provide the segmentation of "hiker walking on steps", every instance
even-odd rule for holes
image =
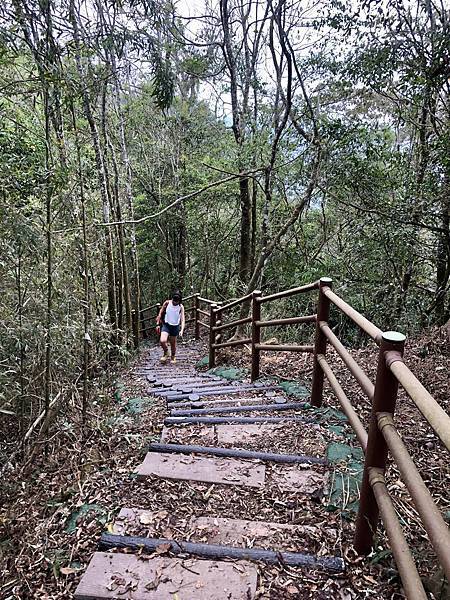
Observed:
[[[168,347],[168,340],[169,338],[171,349],[171,364],[176,364],[176,343],[178,335],[183,336],[185,325],[185,312],[182,303],[182,295],[179,290],[175,290],[172,295],[172,299],[164,301],[156,320],[157,328],[160,328],[160,343],[163,350],[163,355],[160,360],[161,363],[165,363],[169,360]]]

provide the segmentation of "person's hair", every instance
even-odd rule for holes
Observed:
[[[180,290],[179,289],[175,289],[172,294],[172,299],[177,299],[181,304],[182,298],[182,294]]]

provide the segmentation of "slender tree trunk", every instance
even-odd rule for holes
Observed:
[[[103,210],[103,219],[106,224],[110,221],[110,212],[108,194],[108,186],[106,178],[103,158],[97,126],[95,122],[91,106],[88,90],[85,82],[86,74],[84,71],[81,58],[81,44],[77,16],[75,10],[75,5],[74,0],[70,0],[69,15],[73,30],[74,36],[75,61],[79,77],[85,116],[88,122],[95,154],[97,174],[101,197]],[[110,227],[104,227],[104,237],[108,277],[107,281],[108,303],[110,322],[113,329],[113,342],[116,341],[117,318],[116,307],[115,284],[115,279],[112,236]]]
[[[443,181],[440,194],[441,198],[441,217],[442,231],[439,235],[436,262],[436,297],[435,301],[437,322],[441,325],[448,321],[450,317],[450,311],[448,306],[445,306],[445,299],[448,292],[447,288],[450,278],[450,175],[447,171]]]
[[[121,103],[119,83],[115,54],[112,50],[110,53],[110,62],[113,76],[114,88],[114,97],[119,123],[119,136],[121,152],[121,157],[125,173],[125,192],[130,220],[134,221],[134,205],[132,187],[132,176],[125,133],[125,121]],[[129,227],[130,242],[131,248],[131,264],[133,288],[132,293],[132,309],[133,321],[132,326],[133,330],[135,347],[139,345],[140,329],[140,287],[139,264],[135,224],[133,222]]]
[[[44,88],[45,132],[46,149],[45,154],[46,188],[46,238],[47,260],[47,298],[46,321],[45,354],[45,380],[44,403],[45,419],[48,415],[51,396],[51,388],[52,384],[51,377],[52,347],[52,312],[53,308],[52,271],[53,270],[52,259],[52,193],[50,177],[51,167],[51,151],[50,146],[51,142],[50,137],[49,101],[48,88]],[[45,449],[47,455],[48,450],[48,444],[46,442]]]
[[[25,430],[25,346],[23,336],[23,301],[22,278],[22,263],[23,253],[22,244],[19,240],[18,253],[17,273],[16,278],[17,285],[18,307],[19,333],[20,355],[20,375],[19,373],[21,394],[20,397],[20,421],[19,425],[20,429],[20,434],[22,445],[22,450],[23,452],[25,442],[24,438]]]
[[[86,220],[86,200],[84,190],[84,183],[79,140],[75,111],[72,101],[71,108],[75,139],[77,162],[79,192],[81,208],[82,240],[80,261],[82,282],[83,286],[83,298],[82,302],[83,314],[83,327],[84,331],[83,342],[83,356],[82,360],[83,380],[82,402],[81,413],[81,449],[85,447],[87,433],[86,429],[87,421],[87,413],[89,405],[89,374],[91,338],[89,331],[90,329],[90,296],[89,273],[89,259]]]

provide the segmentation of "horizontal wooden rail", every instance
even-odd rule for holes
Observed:
[[[220,304],[216,301],[212,300],[198,296],[199,303],[200,302],[201,302],[212,305],[213,304]]]
[[[410,370],[403,361],[401,357],[397,358],[388,359],[388,367],[414,403],[428,422],[439,437],[447,449],[450,450],[450,417],[442,408]]]
[[[364,451],[366,451],[368,435],[360,419],[347,396],[343,390],[330,366],[323,355],[318,355],[317,359],[326,377],[340,404],[343,411],[346,415]]]
[[[203,326],[205,328],[210,329],[210,325],[198,319],[197,321],[199,325]]]
[[[192,323],[190,322],[195,322],[196,318],[195,320],[195,317],[191,318],[185,320],[185,324]]]
[[[156,318],[157,317],[157,313],[153,314],[155,315],[151,315],[147,317],[141,317],[141,322],[144,323],[146,321],[152,320]]]
[[[410,455],[395,427],[391,413],[378,413],[377,416],[379,428],[399,469],[406,486],[409,491],[429,537],[431,543],[434,548],[448,580],[450,581],[450,532]]]
[[[209,317],[210,315],[210,313],[201,309],[197,309],[198,314],[200,314],[204,316]]]
[[[260,351],[268,351],[291,352],[297,352],[314,353],[314,346],[310,345],[296,345],[274,344],[255,344],[255,348]]]
[[[387,533],[389,541],[401,578],[406,595],[409,600],[427,600],[427,596],[425,592],[413,558],[403,533],[401,526],[386,485],[382,469],[378,469],[371,467],[369,474],[370,483],[380,511],[381,517]]]
[[[306,315],[308,316],[295,317],[291,318],[277,319],[265,321],[256,321],[255,324],[256,327],[266,327],[284,325],[290,325],[304,323],[315,323],[317,315]]]
[[[231,302],[223,306],[219,306],[215,311],[216,313],[220,314],[224,311],[229,309],[246,301],[251,299],[252,295],[253,294],[248,294]]]
[[[155,304],[145,308],[140,309],[141,314],[142,313],[149,310],[159,307],[161,305],[158,303]]]
[[[331,344],[336,350],[339,355],[357,381],[363,391],[368,397],[369,399],[373,400],[374,394],[374,385],[364,371],[347,350],[331,330],[326,322],[321,321],[319,324],[320,328],[323,332]]]
[[[215,349],[225,348],[228,347],[232,347],[249,344],[252,342],[251,338],[244,338],[236,340],[235,340],[222,343],[213,343],[212,346]]]
[[[322,289],[326,297],[345,314],[366,333],[379,345],[381,340],[382,331],[357,311],[354,309],[337,295],[328,287],[324,286]]]
[[[319,281],[313,283],[298,287],[266,296],[262,296],[256,300],[260,304],[266,302],[283,298],[295,295],[301,293],[309,292],[319,288]]]
[[[221,325],[215,326],[214,325],[213,329],[215,332],[225,330],[231,328],[237,327],[237,326],[242,324],[249,323],[252,321],[252,317],[249,317],[237,320]]]
[[[192,299],[196,297],[196,294],[191,294],[183,298],[183,302],[187,302],[185,301]]]

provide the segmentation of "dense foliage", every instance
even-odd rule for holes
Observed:
[[[364,2],[345,4],[328,0],[313,5],[219,0],[190,20],[170,3],[11,0],[3,4],[0,15],[0,152],[1,274],[0,409],[10,415],[23,436],[39,414],[47,417],[56,400],[81,410],[77,425],[82,433],[95,380],[108,363],[128,354],[139,338],[139,306],[158,302],[175,286],[221,300],[256,289],[273,292],[329,275],[345,299],[380,326],[410,332],[450,318],[450,161],[449,14],[443,5],[426,2]],[[339,323],[350,342],[361,342]]]

